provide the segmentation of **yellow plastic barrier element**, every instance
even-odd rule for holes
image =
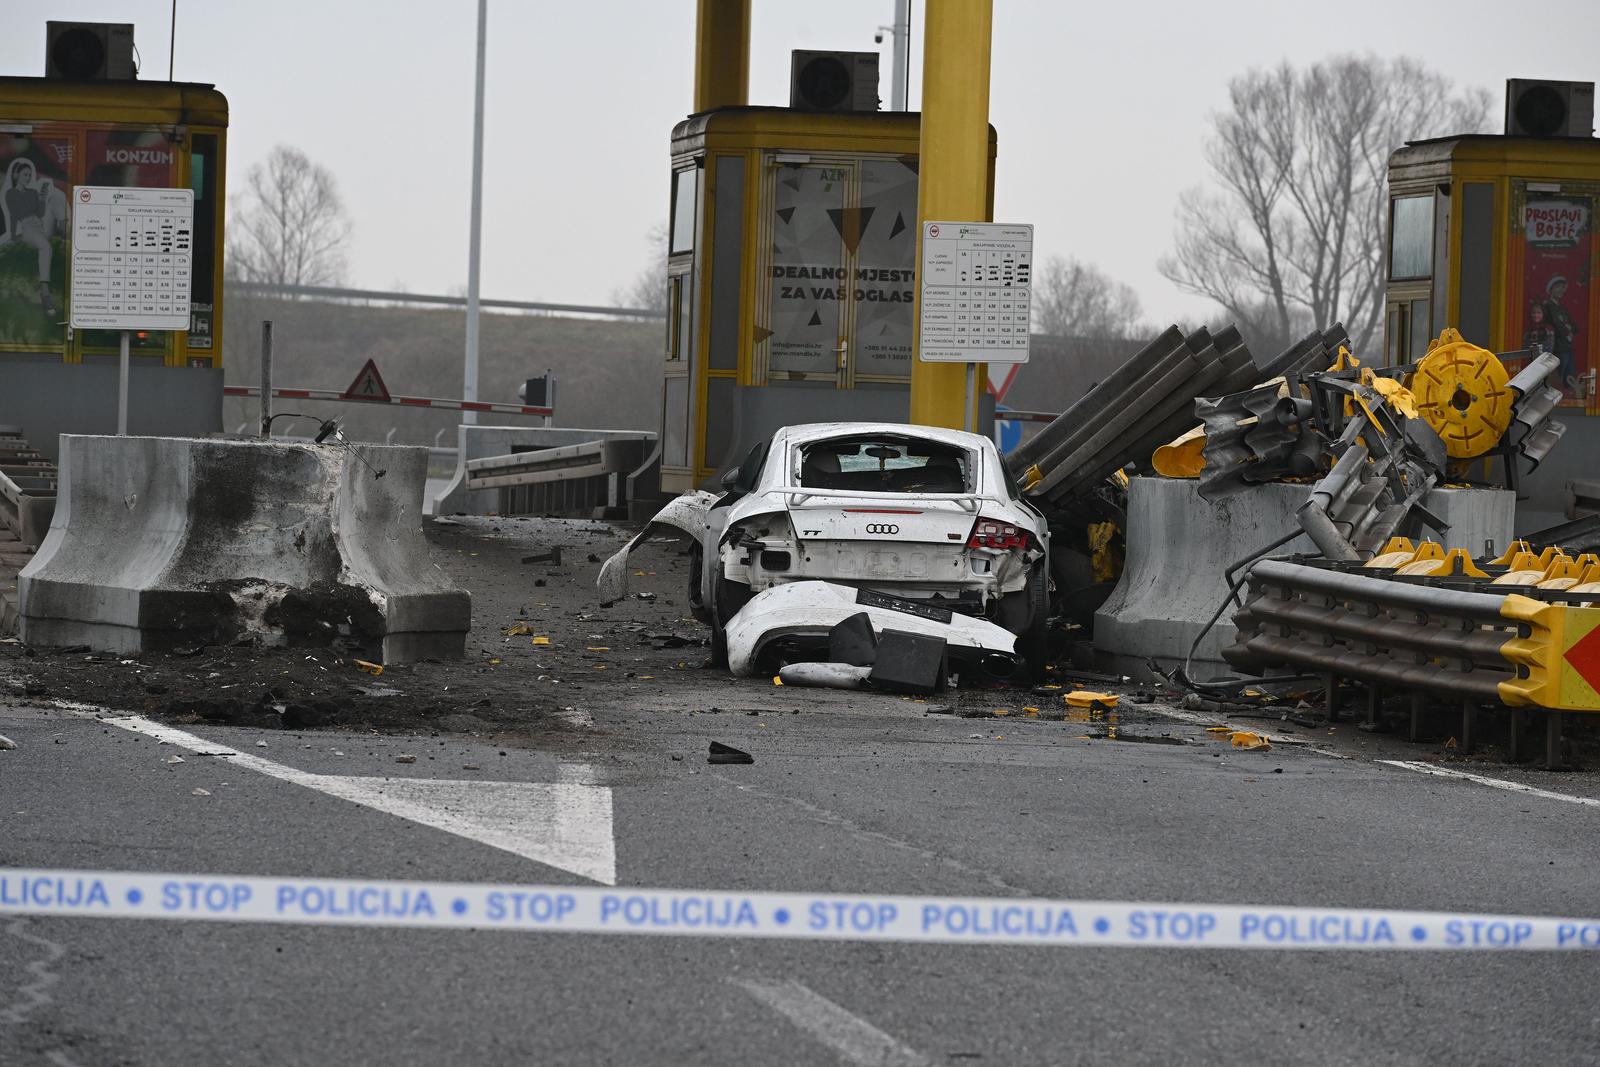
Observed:
[[[1564,590],[1578,584],[1585,568],[1577,561],[1569,559],[1558,559],[1553,561],[1539,581],[1535,583],[1538,588]]]
[[[1429,345],[1429,349],[1412,376],[1410,387],[1417,400],[1416,409],[1445,442],[1448,455],[1459,460],[1479,456],[1496,446],[1510,425],[1514,396],[1508,387],[1509,375],[1496,354],[1466,341],[1455,328],[1447,328]]]
[[[1398,568],[1397,573],[1402,575],[1436,577],[1462,577],[1485,578],[1489,576],[1477,566],[1467,551],[1462,548],[1455,548],[1436,558],[1424,558],[1420,552],[1417,559]]]
[[[1196,427],[1171,442],[1157,448],[1152,456],[1151,463],[1157,473],[1168,478],[1196,478],[1204,468],[1203,453],[1207,440],[1203,427]]]
[[[1042,472],[1036,464],[1029,467],[1023,476],[1021,489],[1025,492],[1030,490],[1042,480]]]
[[[1531,553],[1531,546],[1527,541],[1517,540],[1512,542],[1501,556],[1489,561],[1490,565],[1505,566],[1510,566],[1520,553]]]
[[[1263,735],[1247,731],[1236,731],[1231,734],[1231,743],[1235,747],[1247,750],[1267,749],[1271,748],[1269,738]]]
[[[1526,551],[1517,553],[1509,565],[1506,573],[1494,579],[1491,584],[1532,586],[1545,579],[1553,564],[1560,560],[1568,559],[1557,546],[1550,546],[1537,555]]]
[[[1534,705],[1554,710],[1600,711],[1600,608],[1551,604],[1514,594],[1506,596],[1500,615],[1526,625],[1529,636],[1512,638],[1500,647],[1501,657],[1518,667],[1519,678],[1498,684],[1501,699],[1508,705]]]
[[[1077,690],[1064,695],[1064,700],[1067,705],[1074,708],[1084,709],[1103,708],[1107,709],[1116,707],[1120,699],[1120,695],[1083,690]]]

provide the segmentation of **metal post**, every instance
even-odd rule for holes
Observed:
[[[553,427],[553,419],[555,404],[556,381],[553,374],[553,368],[547,368],[545,405],[550,409],[551,414],[544,416],[544,427]]]
[[[1563,765],[1562,754],[1562,724],[1563,716],[1560,711],[1551,710],[1546,713],[1546,745],[1545,768],[1551,770],[1561,769]]]
[[[931,220],[988,221],[990,217],[988,127],[993,0],[927,0],[924,15],[924,52],[918,186],[918,244],[915,262],[920,262],[923,230]],[[964,379],[976,373],[960,364],[922,362],[919,351],[911,366],[910,422],[955,429],[975,422],[970,410],[977,397],[967,393]]]
[[[1413,691],[1410,700],[1409,728],[1408,735],[1410,741],[1415,742],[1420,739],[1421,731],[1421,721],[1425,704],[1425,695],[1420,691]]]
[[[899,112],[907,110],[909,79],[909,53],[911,0],[896,0],[894,23],[891,30],[893,36],[891,102],[891,110]]]
[[[272,398],[273,325],[272,320],[262,320],[262,329],[260,376],[260,419],[259,436],[270,437]]]
[[[1460,746],[1459,750],[1464,754],[1469,754],[1475,751],[1475,722],[1477,706],[1473,701],[1462,701],[1462,716]]]
[[[1523,712],[1519,709],[1511,709],[1509,716],[1508,760],[1512,763],[1521,762],[1521,746],[1523,727]]]
[[[120,335],[117,422],[117,434],[122,437],[128,434],[128,408],[130,361],[130,332],[124,329]]]
[[[479,0],[478,6],[472,175],[469,246],[469,267],[463,393],[463,400],[474,402],[478,399],[479,295],[481,236],[482,178],[487,0]],[[470,425],[477,423],[477,412],[463,411],[462,423]]]
[[[1366,709],[1364,725],[1368,730],[1375,730],[1379,725],[1382,700],[1381,692],[1377,684],[1368,684],[1367,690]]]
[[[1325,676],[1325,701],[1327,718],[1329,722],[1337,722],[1339,718],[1338,676],[1328,672]]]
[[[696,29],[694,109],[697,113],[722,107],[746,105],[748,98],[751,10],[750,0],[698,0]]]

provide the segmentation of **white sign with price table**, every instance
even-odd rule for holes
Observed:
[[[921,289],[918,352],[921,361],[980,363],[1027,363],[1029,356],[1031,313],[1032,225],[964,222],[924,222],[922,236]]]
[[[69,321],[73,329],[150,330],[181,331],[189,330],[193,255],[194,195],[191,189],[98,187],[79,186],[73,188],[73,234]]]

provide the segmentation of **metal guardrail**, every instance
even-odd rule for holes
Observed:
[[[569,514],[625,508],[627,504],[627,478],[642,466],[654,443],[654,435],[642,433],[636,438],[610,438],[577,444],[470,460],[466,464],[468,490],[498,489],[500,514]]]
[[[1427,543],[1415,551],[1391,547],[1369,564],[1264,560],[1249,571],[1250,596],[1235,617],[1238,641],[1222,653],[1230,665],[1257,673],[1285,666],[1359,680],[1377,687],[1427,692],[1491,707],[1539,708],[1551,711],[1600,712],[1600,567],[1600,556],[1569,557],[1553,548],[1536,557],[1521,545],[1496,560],[1471,560],[1462,549],[1448,552]]]
[[[35,549],[41,545],[53,518],[56,503],[57,469],[35,450],[27,447],[27,442],[12,434],[0,435],[0,524],[12,530],[24,546]]]
[[[392,404],[402,406],[540,416],[548,418],[554,415],[553,408],[545,406],[469,401],[453,399],[392,395],[386,399],[352,396],[338,389],[272,388],[272,397],[280,399],[304,399],[338,401],[365,404]],[[227,386],[222,392],[229,397],[260,397],[260,387],[243,387]]]
[[[316,286],[272,285],[238,282],[229,284],[229,289],[243,294],[282,298],[300,298],[456,307],[466,307],[466,297]],[[484,309],[535,312],[539,313],[660,320],[667,318],[664,310],[557,303],[480,299],[479,306]]]

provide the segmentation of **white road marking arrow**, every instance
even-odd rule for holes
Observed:
[[[611,789],[592,784],[592,771],[586,767],[562,768],[563,782],[548,783],[390,778],[313,774],[257,757],[137,715],[114,716],[99,708],[97,714],[78,704],[73,712],[203,755],[516,854],[523,857],[607,885],[617,884]]]

